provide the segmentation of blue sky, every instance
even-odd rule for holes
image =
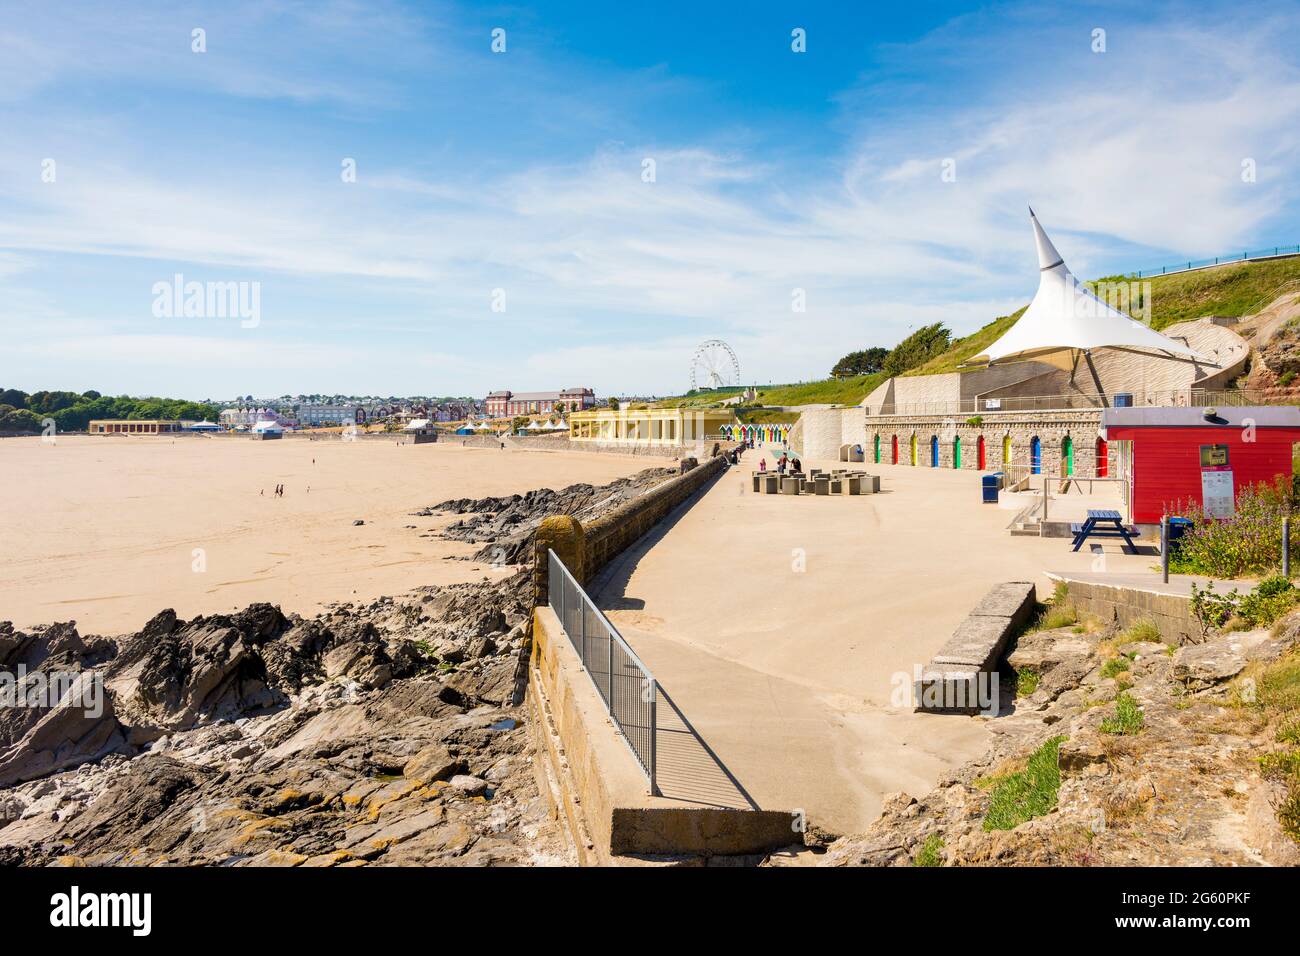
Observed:
[[[680,392],[697,342],[719,336],[734,346],[746,380],[784,382],[820,377],[847,350],[893,343],[919,325],[940,320],[962,334],[1028,301],[1038,279],[1025,205],[1031,202],[1074,271],[1088,277],[1300,239],[1296,162],[1300,154],[1300,14],[1293,5],[1252,4],[1247,18],[1232,4],[1081,5],[544,3],[527,5],[318,2],[124,5],[0,3],[0,386],[209,397],[314,392],[447,394],[592,385],[600,394]],[[154,315],[155,284],[185,281],[258,283],[260,320]],[[791,51],[792,29],[806,30],[806,53]],[[205,30],[206,53],[191,51],[193,29]],[[495,28],[505,29],[505,53],[490,50]],[[356,160],[355,183],[340,176],[346,158]],[[1243,182],[1242,161],[1254,161],[1255,182]],[[1105,52],[1093,52],[1095,29],[1105,30]]]

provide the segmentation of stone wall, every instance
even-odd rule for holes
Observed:
[[[535,537],[533,571],[535,604],[546,604],[549,584],[549,568],[546,556],[547,548],[554,549],[581,585],[585,584],[601,569],[679,505],[687,500],[725,470],[727,460],[719,455],[655,486],[649,491],[584,526],[570,516],[558,516],[543,520]]]
[[[611,512],[587,524],[584,529],[586,550],[583,581],[590,580],[597,572],[631,545],[673,510],[686,501],[725,470],[726,462],[722,456],[711,458],[680,475],[662,483]]]
[[[961,468],[975,470],[979,468],[978,443],[982,436],[985,443],[985,471],[1002,470],[1008,463],[1023,467],[1029,465],[1032,439],[1037,436],[1041,444],[1042,474],[1058,475],[1062,472],[1063,440],[1069,436],[1073,447],[1073,474],[1080,477],[1096,477],[1096,446],[1101,420],[1101,409],[1019,412],[988,412],[966,419],[953,416],[873,416],[865,420],[867,463],[874,463],[874,439],[880,437],[880,463],[892,463],[891,441],[898,436],[899,464],[910,464],[910,444],[913,434],[917,439],[917,464],[925,468],[931,466],[931,436],[938,437],[939,468],[954,468],[954,439],[961,438]],[[1114,443],[1109,446],[1109,477],[1118,475]],[[1009,462],[1004,460],[1004,436],[1011,437]]]
[[[1116,622],[1123,630],[1142,620],[1149,620],[1155,623],[1163,637],[1178,644],[1197,643],[1202,639],[1199,625],[1191,611],[1190,597],[1118,584],[1113,585],[1073,579],[1067,576],[1048,573],[1048,577],[1066,583],[1070,601],[1079,611],[1098,617],[1105,623]]]
[[[790,435],[789,442],[792,449],[802,457],[811,460],[839,460],[839,448],[845,444],[864,444],[867,437],[864,410],[860,405],[847,408],[829,408],[803,411]]]

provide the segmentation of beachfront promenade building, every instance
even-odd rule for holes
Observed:
[[[605,409],[576,412],[569,415],[569,436],[572,441],[677,446],[714,439],[725,439],[724,428],[735,424],[735,416],[730,410],[682,408],[665,408]]]
[[[589,388],[568,388],[550,392],[513,392],[509,390],[494,391],[488,395],[485,402],[487,415],[494,418],[518,415],[539,414],[549,414],[562,404],[564,412],[580,411],[595,407],[595,392]]]
[[[860,446],[866,462],[1003,472],[1009,483],[1037,475],[1131,479],[1131,443],[1107,439],[1102,414],[1110,408],[1174,407],[1193,408],[1249,404],[1249,395],[1226,387],[1247,369],[1249,344],[1222,320],[1202,319],[1179,323],[1157,332],[1102,300],[1075,278],[1031,211],[1031,220],[1040,268],[1039,289],[1023,316],[982,354],[971,358],[961,371],[935,375],[904,375],[889,379],[853,408],[806,411],[791,433],[791,444],[809,458],[846,459]]]
[[[173,420],[91,420],[88,424],[88,434],[124,434],[153,435],[184,431],[184,423]]]

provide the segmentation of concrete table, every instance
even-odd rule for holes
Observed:
[[[829,483],[829,493],[833,495],[838,495],[843,493],[843,488],[845,484],[845,479],[838,477],[833,477]]]
[[[763,493],[770,494],[777,494],[779,490],[779,479],[777,475],[773,474],[766,474],[763,478]]]
[[[800,491],[801,478],[793,476],[787,476],[781,479],[780,488],[781,494],[794,495],[798,495]]]
[[[765,475],[763,472],[754,471],[752,474],[752,489],[755,493],[759,493],[761,490],[761,484]]]
[[[818,475],[815,479],[815,493],[820,496],[829,494],[829,490],[830,480],[828,476],[822,475]]]

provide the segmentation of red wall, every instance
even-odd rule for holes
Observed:
[[[1252,442],[1243,442],[1243,431],[1235,427],[1111,427],[1106,430],[1110,441],[1133,441],[1133,522],[1138,523],[1157,523],[1175,501],[1201,502],[1200,445],[1225,444],[1229,446],[1229,468],[1233,472],[1234,490],[1239,493],[1247,485],[1263,482],[1272,483],[1279,474],[1290,476],[1292,472],[1292,442],[1300,442],[1300,428],[1257,428]]]

